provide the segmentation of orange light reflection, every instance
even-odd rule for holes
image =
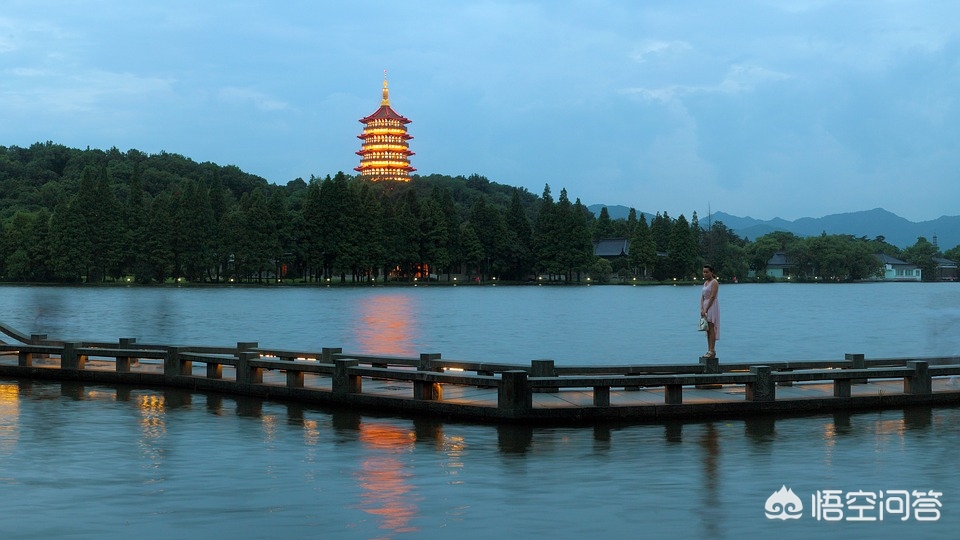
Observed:
[[[17,444],[19,437],[18,422],[19,424],[19,387],[15,384],[4,384],[0,386],[0,455],[8,455],[12,453]]]
[[[376,355],[395,356],[412,356],[416,354],[412,342],[414,337],[411,322],[413,314],[410,298],[399,295],[382,294],[366,296],[359,303],[360,317],[362,324],[358,330],[358,340],[363,353]]]
[[[165,422],[166,401],[162,395],[140,395],[134,400],[141,416],[140,425],[143,435],[139,442],[142,455],[152,463],[153,468],[158,468],[163,460],[163,451],[158,443],[166,435]]]
[[[364,512],[379,517],[379,528],[397,533],[417,532],[418,528],[410,525],[411,520],[419,513],[419,508],[416,503],[417,498],[409,496],[413,488],[407,480],[412,474],[404,469],[404,463],[394,455],[407,452],[415,442],[415,434],[409,430],[384,424],[369,424],[365,423],[360,426],[360,442],[366,447],[376,451],[375,455],[366,458],[362,461],[358,475],[358,482],[362,490],[360,507]]]

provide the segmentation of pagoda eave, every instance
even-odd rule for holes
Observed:
[[[405,124],[411,123],[412,121],[395,112],[391,107],[385,105],[382,106],[376,111],[370,115],[359,120],[362,123],[367,124],[376,120],[395,120]]]

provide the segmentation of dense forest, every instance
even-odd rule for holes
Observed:
[[[555,196],[548,183],[540,196],[481,177],[414,176],[410,183],[378,183],[340,173],[323,178],[295,179],[282,187],[232,166],[196,162],[184,156],[164,152],[149,155],[136,150],[73,149],[47,141],[25,148],[0,146],[0,279],[10,282],[265,283],[281,282],[356,283],[434,279],[571,282],[622,280],[693,280],[708,260],[724,279],[764,279],[767,261],[777,252],[785,252],[797,265],[797,279],[857,280],[875,276],[881,267],[874,254],[883,252],[922,267],[925,278],[933,275],[933,256],[960,259],[960,247],[941,254],[924,237],[903,251],[879,238],[869,239],[837,234],[803,238],[787,233],[774,233],[752,240],[739,237],[717,220],[703,229],[696,213],[674,218],[663,212],[649,218],[633,209],[627,219],[611,220],[605,209],[597,217],[563,189]],[[630,255],[612,260],[594,257],[593,243],[602,238],[629,238]]]

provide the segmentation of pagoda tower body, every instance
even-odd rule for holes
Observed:
[[[361,175],[375,181],[391,181],[408,182],[410,173],[417,170],[410,166],[409,157],[415,154],[409,150],[408,141],[414,137],[407,134],[407,125],[412,121],[395,112],[390,105],[387,81],[384,77],[381,106],[372,114],[359,120],[365,126],[358,138],[363,140],[361,150],[355,153],[360,156],[360,165],[354,169]]]

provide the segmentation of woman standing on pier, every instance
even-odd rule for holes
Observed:
[[[704,281],[701,298],[700,307],[700,316],[706,318],[708,325],[706,332],[708,350],[703,357],[712,358],[716,357],[715,344],[716,340],[719,339],[719,314],[718,295],[719,283],[715,275],[714,269],[709,265],[704,265],[702,270]]]

